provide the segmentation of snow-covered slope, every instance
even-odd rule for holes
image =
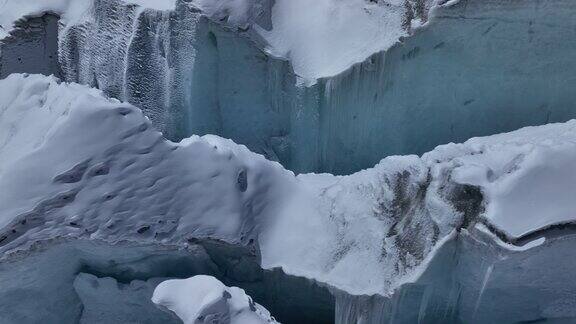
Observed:
[[[2,134],[0,150],[1,159],[0,202],[2,206],[0,223],[4,230],[2,241],[4,251],[31,239],[58,235],[87,236],[91,238],[131,238],[160,241],[185,240],[184,233],[198,237],[208,236],[236,243],[254,241],[254,229],[258,219],[268,213],[269,203],[283,186],[273,184],[286,173],[280,166],[250,153],[245,149],[219,139],[193,137],[180,144],[167,142],[151,125],[138,109],[114,100],[105,99],[99,91],[73,84],[61,84],[52,77],[13,75],[1,81],[2,105],[0,121]]]
[[[471,139],[464,144],[442,146],[422,157],[428,162],[446,164],[452,169],[452,179],[456,182],[481,188],[486,202],[483,217],[490,225],[503,232],[509,239],[514,240],[541,229],[573,222],[576,208],[572,198],[576,190],[575,166],[576,152],[576,122],[572,120],[563,124],[554,124],[535,127],[528,127],[511,133]]]
[[[185,279],[164,281],[156,287],[152,299],[154,303],[163,306],[177,314],[182,320],[184,324],[211,323],[254,324],[277,323],[266,309],[253,301],[243,290],[237,287],[227,287],[215,277],[200,275]]]
[[[288,273],[314,279],[355,294],[390,294],[404,282],[415,280],[436,249],[462,229],[481,223],[509,244],[520,244],[524,235],[575,220],[570,195],[574,190],[570,176],[576,130],[575,122],[523,129],[516,132],[444,146],[422,156],[389,157],[373,168],[349,176],[305,175],[294,177],[292,173],[230,141],[211,136],[190,138],[178,144],[164,140],[137,108],[102,97],[101,92],[78,85],[59,83],[52,77],[13,75],[2,82],[0,168],[0,222],[2,229],[1,251],[7,252],[26,247],[35,241],[63,237],[91,238],[114,242],[122,240],[163,244],[185,244],[190,239],[210,238],[250,247],[259,253],[264,268],[281,267]]]

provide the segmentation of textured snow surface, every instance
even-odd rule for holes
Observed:
[[[575,190],[574,171],[576,122],[521,129],[511,133],[472,139],[465,143],[441,146],[422,156],[388,157],[374,167],[349,176],[310,174],[298,176],[230,141],[213,136],[193,137],[176,144],[163,139],[136,107],[103,97],[102,92],[79,85],[60,83],[55,78],[33,75],[11,75],[0,84],[0,253],[24,249],[35,241],[63,237],[91,238],[110,242],[127,241],[185,245],[190,238],[209,238],[244,246],[259,254],[263,268],[282,267],[285,272],[314,279],[356,294],[389,294],[402,283],[416,280],[437,249],[461,229],[479,224],[503,234],[499,236],[512,245],[524,235],[558,223],[574,221],[575,205],[570,199]]]
[[[216,278],[204,275],[200,275],[185,279],[175,279],[162,282],[155,289],[152,299],[154,303],[165,307],[177,314],[185,324],[209,323],[253,324],[266,323],[277,323],[266,309],[252,300],[243,289],[236,287],[227,287]]]
[[[46,12],[57,14],[61,16],[61,20],[65,25],[69,25],[77,23],[85,19],[92,8],[95,0],[28,0],[24,1],[14,0],[0,0],[0,39],[7,36],[14,26],[14,22],[28,16],[38,16]],[[122,0],[126,3],[131,4],[135,4],[144,8],[149,8],[159,10],[169,10],[174,9],[176,0]]]
[[[25,1],[11,0],[0,0],[0,39],[6,37],[13,28],[16,21],[26,16],[37,16],[43,13],[48,12],[54,13],[62,15],[62,21],[67,24],[71,24],[76,23],[90,8],[91,0],[29,0]]]

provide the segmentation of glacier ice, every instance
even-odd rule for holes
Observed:
[[[109,294],[118,305],[133,300],[141,309],[149,307],[152,288],[164,279],[211,275],[229,285],[243,288],[282,322],[330,323],[330,303],[337,323],[363,322],[370,323],[402,322],[455,323],[515,322],[548,319],[569,322],[575,317],[572,311],[572,234],[573,214],[568,194],[574,191],[572,180],[542,179],[542,172],[570,175],[576,136],[576,121],[522,129],[514,132],[442,146],[421,156],[388,157],[373,168],[347,176],[295,174],[231,141],[214,136],[194,137],[175,143],[163,139],[136,107],[103,96],[103,92],[49,77],[13,74],[0,82],[0,197],[0,251],[2,255],[0,274],[4,296],[21,296],[12,302],[38,309],[34,316],[11,302],[0,307],[0,316],[21,323],[44,317],[63,324],[83,317],[88,321],[135,316],[119,309],[103,312],[110,305]],[[152,318],[166,318],[166,314],[151,308],[145,311]],[[311,317],[303,319],[289,309],[307,310]],[[561,184],[556,191],[548,191],[553,183]],[[277,295],[286,299],[273,302]],[[60,300],[52,297],[58,291]]]

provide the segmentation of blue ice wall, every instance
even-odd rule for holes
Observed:
[[[517,129],[523,126],[566,120],[576,117],[576,78],[572,75],[576,68],[576,19],[576,3],[567,0],[537,1],[464,0],[450,7],[440,7],[429,13],[429,24],[403,40],[386,52],[378,53],[337,76],[319,80],[315,85],[307,86],[300,82],[287,61],[272,57],[260,50],[263,46],[250,30],[231,29],[210,21],[182,0],[174,12],[158,12],[120,4],[110,0],[100,0],[92,21],[65,29],[60,38],[60,60],[67,80],[96,85],[111,95],[139,105],[166,136],[176,140],[195,134],[214,134],[233,139],[297,172],[326,172],[345,174],[369,167],[388,155],[422,153],[440,144]]]
[[[391,296],[385,297],[379,295],[367,296],[355,296],[336,291],[336,324],[358,323],[373,324],[401,324],[416,323],[439,324],[534,323],[547,323],[568,324],[576,322],[576,314],[574,306],[574,285],[576,274],[573,270],[575,253],[573,234],[554,238],[547,236],[547,243],[526,251],[513,251],[503,248],[486,236],[464,233],[440,248],[432,261],[419,279],[412,283],[405,284]]]
[[[60,40],[60,60],[67,80],[89,84],[100,88],[110,95],[130,102],[142,108],[155,125],[170,139],[179,140],[194,134],[217,134],[247,145],[253,150],[275,160],[288,161],[293,145],[289,143],[290,121],[296,99],[296,77],[287,61],[268,56],[243,31],[227,28],[212,22],[184,1],[179,2],[176,10],[169,12],[160,12],[148,9],[144,10],[117,1],[99,0],[92,13],[93,19],[65,29]]]
[[[321,93],[320,112],[320,163],[317,169],[340,173],[346,173],[373,165],[385,155],[423,153],[442,143],[463,141],[471,137],[510,131],[525,126],[567,120],[575,117],[576,81],[573,74],[576,69],[576,20],[572,19],[576,11],[576,3],[568,1],[491,1],[467,0],[449,8],[441,8],[431,13],[429,25],[386,52],[375,54],[365,62],[336,77],[323,80],[317,85]]]

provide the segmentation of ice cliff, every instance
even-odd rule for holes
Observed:
[[[225,321],[247,316],[256,321],[277,319],[283,323],[571,323],[576,321],[576,274],[574,266],[576,124],[574,64],[576,3],[566,0],[537,1],[462,0],[458,1],[310,0],[29,0],[0,0],[0,323],[174,323],[219,318]]]
[[[570,298],[572,224],[574,220],[572,171],[576,141],[576,123],[572,122],[523,129],[510,133],[441,146],[422,156],[387,157],[373,168],[347,176],[306,174],[298,176],[230,141],[213,136],[194,137],[175,143],[163,139],[136,107],[103,97],[102,92],[75,84],[62,83],[52,77],[14,74],[0,82],[0,200],[2,301],[1,316],[11,323],[27,323],[44,317],[48,322],[103,321],[108,315],[117,320],[137,316],[114,306],[136,300],[152,322],[171,317],[154,308],[149,300],[154,286],[165,278],[184,278],[199,274],[210,274],[246,290],[283,322],[331,322],[329,317],[312,317],[327,314],[317,300],[334,300],[337,323],[369,321],[378,323],[413,315],[426,322],[484,322],[502,319],[506,322],[561,317],[572,318]],[[286,303],[276,304],[265,296],[269,288],[286,294]],[[501,286],[514,294],[514,304],[497,303]],[[310,311],[311,319],[286,311],[292,307]],[[289,295],[299,290],[310,299],[291,302]],[[419,312],[402,312],[402,307],[420,307]],[[562,283],[568,290],[549,290]],[[58,292],[58,300],[43,301]],[[314,283],[287,278],[306,278]],[[556,274],[567,278],[556,282]],[[526,279],[543,278],[526,284]],[[101,311],[107,304],[113,311]],[[23,314],[33,306],[36,312]],[[106,296],[115,296],[114,304]]]
[[[524,126],[563,121],[576,117],[571,105],[574,100],[573,62],[570,58],[576,47],[572,36],[574,7],[572,1],[492,1],[466,0],[454,2],[349,0],[345,1],[253,1],[185,1],[165,2],[106,0],[87,0],[72,3],[82,9],[65,7],[35,8],[34,14],[44,10],[61,15],[56,51],[49,56],[58,56],[58,68],[64,79],[97,87],[109,95],[140,106],[156,127],[174,141],[196,134],[214,134],[234,140],[296,172],[318,171],[345,174],[372,166],[385,156],[399,154],[421,154],[443,143],[460,142],[472,137],[510,131]],[[19,50],[7,43],[2,60],[17,61]],[[12,16],[0,13],[0,25],[9,26],[21,12]],[[17,1],[6,0],[5,6],[16,5]]]

